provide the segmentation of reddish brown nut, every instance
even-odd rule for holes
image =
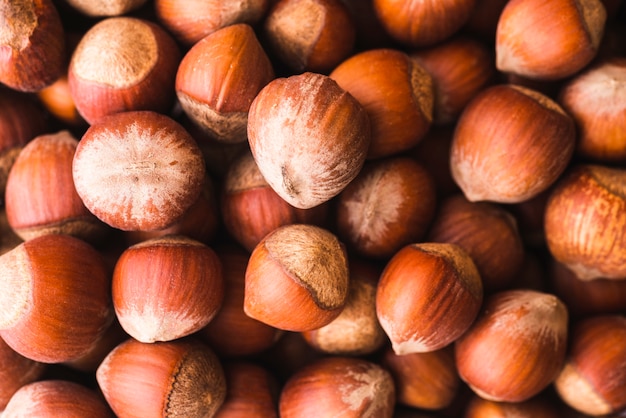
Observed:
[[[431,174],[412,158],[398,156],[367,162],[357,177],[340,193],[336,200],[336,219],[338,235],[348,247],[362,256],[386,260],[404,246],[422,240],[433,219],[437,202],[435,184]]]
[[[154,238],[132,246],[123,252],[117,261],[113,275],[112,286],[113,305],[120,324],[130,336],[142,342],[168,341],[184,337],[196,332],[208,324],[220,308],[224,297],[224,283],[221,263],[215,252],[209,247],[197,241],[180,235]]]
[[[224,368],[227,390],[224,402],[216,414],[214,418],[278,418],[278,383],[269,370],[264,367],[248,361],[237,361],[224,364]]]
[[[387,264],[380,278],[376,299],[377,315],[382,326],[391,341],[394,352],[399,355],[438,350],[455,341],[471,326],[479,311],[483,298],[483,291],[481,279],[474,263],[468,254],[460,247],[454,244],[442,243],[420,243],[405,246],[394,255]]]
[[[127,111],[150,110],[164,113],[170,110],[175,100],[174,82],[181,55],[178,45],[166,31],[154,23],[141,19],[129,17],[111,17],[99,21],[88,29],[79,42],[71,57],[68,70],[68,81],[73,100],[80,114],[90,125],[107,115]]]
[[[62,21],[54,2],[50,0],[1,0],[0,5],[0,19],[3,23],[0,27],[0,82],[13,89],[25,92],[36,92],[51,84],[63,73],[66,54],[64,29]]]
[[[30,417],[35,418],[43,418],[53,416],[62,416],[70,418],[79,417],[106,418],[113,418],[114,415],[99,393],[85,385],[68,380],[50,379],[31,383],[20,388],[11,399],[2,414],[3,417],[10,418]]]
[[[119,0],[111,1],[89,0],[65,0],[69,5],[80,13],[93,18],[101,17],[118,16],[132,12],[146,4],[148,0]]]
[[[374,6],[380,20],[387,31],[395,40],[412,47],[420,47],[432,45],[447,39],[460,30],[469,19],[475,6],[475,0],[443,0],[435,2],[426,2],[418,0],[374,0]]]
[[[187,338],[169,342],[143,343],[130,339],[121,343],[109,353],[96,371],[96,377],[99,388],[115,414],[120,417],[137,418],[149,416],[201,418],[214,416],[224,401],[226,392],[226,386],[223,368],[218,358],[209,347],[195,340]]]
[[[110,293],[110,279],[108,270],[101,256],[92,246],[81,240],[68,235],[54,234],[43,236],[24,242],[0,257],[0,335],[11,348],[27,358],[46,363],[58,363],[77,358],[88,352],[110,325],[113,318],[113,312]]]
[[[554,258],[568,267],[582,280],[590,280],[596,278],[619,279],[626,278],[626,232],[623,227],[626,223],[626,170],[596,165],[576,165],[557,183],[551,192],[546,206],[544,228],[548,249]]]
[[[396,355],[391,348],[383,352],[382,365],[388,369],[394,379],[398,403],[414,408],[429,410],[439,410],[450,406],[455,399],[460,387],[460,381],[455,365],[454,352],[451,345],[438,350],[425,353],[414,353],[403,355]]]
[[[315,416],[331,416],[339,418],[352,418],[369,416],[383,418],[392,417],[395,403],[395,389],[393,380],[389,372],[376,363],[353,357],[340,357],[334,356],[319,360],[298,370],[284,385],[279,400],[279,413],[281,418],[289,418]]]
[[[577,153],[584,158],[606,163],[622,163],[626,161],[626,101],[624,92],[626,92],[626,57],[617,57],[610,60],[599,63],[588,69],[567,82],[560,93],[559,101],[563,107],[573,118],[578,128]]]
[[[457,124],[451,148],[450,164],[454,179],[470,201],[488,200],[503,203],[515,203],[530,199],[545,190],[557,180],[570,162],[575,146],[575,127],[573,121],[556,102],[541,93],[518,86],[505,84],[491,87],[483,91],[473,98],[463,111]]]
[[[362,168],[370,142],[371,135],[369,119],[366,112],[356,99],[340,87],[330,78],[321,74],[308,72],[301,74],[275,79],[263,88],[251,105],[248,121],[248,137],[251,151],[262,175],[278,195],[293,206],[305,209],[320,205],[340,193]]]
[[[559,418],[563,416],[558,404],[551,399],[544,397],[538,396],[522,402],[496,402],[484,399],[475,395],[469,401],[465,409],[465,418],[504,418],[508,417],[525,418]]]
[[[87,209],[75,189],[72,174],[72,164],[78,141],[69,131],[64,130],[53,134],[40,135],[24,146],[13,164],[8,176],[5,195],[7,219],[10,226],[22,239],[26,240],[50,233],[65,233],[92,242],[102,237],[106,231],[106,226]]]
[[[497,26],[495,50],[496,54],[496,66],[502,72],[513,73],[530,78],[549,80],[565,78],[584,68],[595,56],[604,32],[606,17],[606,10],[601,0],[560,0],[547,2],[540,0],[513,0],[508,2],[502,11]]]
[[[530,290],[515,289],[495,293],[486,298],[481,313],[469,330],[455,342],[456,365],[461,379],[467,383],[474,392],[484,399],[501,402],[520,402],[532,398],[553,382],[563,366],[567,344],[568,312],[564,304],[552,294]]]
[[[282,335],[282,331],[250,317],[244,311],[245,273],[249,258],[249,254],[244,250],[235,246],[223,246],[215,249],[222,264],[225,285],[223,303],[216,315],[197,335],[211,346],[221,358],[236,358],[258,354],[272,347]]]
[[[330,77],[359,101],[367,113],[371,122],[372,136],[367,156],[371,158],[378,158],[395,154],[405,151],[418,144],[428,131],[432,123],[434,99],[433,81],[431,76],[423,67],[400,50],[386,48],[364,51],[356,54],[343,61],[330,73]]]
[[[233,2],[228,0],[153,0],[157,20],[180,42],[184,45],[191,46],[206,36],[224,27],[239,23],[247,23],[253,25],[259,22],[265,15],[270,3],[268,0],[246,0]]]
[[[493,62],[492,53],[486,44],[468,36],[457,36],[430,48],[418,49],[410,54],[412,59],[416,59],[423,68],[430,73],[433,79],[434,91],[434,98],[433,123],[438,125],[453,124],[456,120],[467,103],[479,92],[491,83],[495,79],[496,70]]]
[[[555,387],[561,399],[573,408],[591,416],[607,415],[622,412],[626,406],[626,317],[619,315],[597,315],[580,321],[573,326],[566,362],[555,382]]]
[[[515,278],[523,263],[525,251],[524,244],[518,229],[516,220],[510,212],[505,208],[489,202],[470,202],[461,194],[454,194],[442,201],[429,230],[427,240],[433,242],[446,242],[458,245],[468,253],[474,262],[480,274],[485,289],[491,291],[507,287]]]
[[[343,246],[333,234],[325,229],[311,225],[301,224],[293,224],[280,227],[271,232],[259,243],[250,256],[245,275],[244,311],[249,316],[276,328],[292,331],[305,331],[315,329],[326,325],[339,316],[345,305],[348,294],[349,275],[346,252]]]
[[[180,105],[188,117],[211,137],[218,141],[233,142],[245,142],[247,138],[246,134],[248,111],[251,103],[262,88],[274,78],[274,71],[271,63],[250,25],[241,23],[228,26],[217,30],[196,43],[186,53],[178,66],[175,88]]]
[[[351,54],[356,40],[356,29],[351,15],[345,4],[339,0],[280,0],[275,1],[263,23],[264,36],[270,48],[280,61],[296,73],[307,71],[326,73]]]
[[[468,21],[465,28],[470,33],[479,37],[486,42],[492,45],[495,40],[496,31],[499,18],[504,7],[508,2],[510,0],[476,0],[474,8]]]
[[[80,141],[75,154],[73,165],[73,177],[76,190],[87,208],[106,224],[122,230],[151,230],[162,229],[169,226],[179,219],[200,196],[206,172],[203,156],[196,142],[182,126],[167,116],[152,111],[121,112],[107,117],[98,123],[91,125]]]
[[[289,204],[272,189],[262,175],[250,151],[246,150],[232,161],[225,175],[220,201],[221,205],[221,213],[224,226],[231,236],[250,253],[262,239],[269,233],[280,226],[297,223],[312,224],[322,226],[328,218],[329,204],[325,203],[308,209],[299,209]]]
[[[0,338],[0,410],[4,410],[11,397],[23,386],[38,380],[46,373],[47,366],[43,363],[26,358],[15,351]]]
[[[380,274],[378,265],[359,259],[350,261],[349,270],[350,278],[348,296],[345,306],[340,315],[329,324],[314,330],[306,331],[302,333],[305,340],[318,351],[328,354],[357,356],[370,354],[381,348],[387,339],[376,315],[376,294],[377,284]]]

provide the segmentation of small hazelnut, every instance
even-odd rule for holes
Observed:
[[[371,124],[371,141],[367,155],[368,159],[378,158],[406,151],[420,142],[432,124],[434,100],[434,91],[432,76],[416,61],[411,59],[408,54],[396,49],[385,48],[364,51],[351,56],[342,62],[330,73],[330,77],[343,89],[358,100],[368,114]]]
[[[167,342],[144,343],[131,339],[122,342],[109,353],[97,369],[96,376],[98,386],[112,410],[119,417],[138,418],[158,416],[196,418],[213,417],[224,401],[226,392],[226,384],[223,368],[218,358],[208,346],[190,337]]]
[[[252,27],[248,24],[240,23],[221,28],[203,38],[192,46],[183,57],[178,67],[175,84],[176,95],[183,110],[192,121],[215,140],[227,142],[245,142],[247,138],[246,134],[248,110],[252,101],[263,87],[274,78],[274,71],[270,61],[258,40]]]
[[[507,73],[513,73],[530,78],[547,80],[567,78],[586,66],[596,55],[603,35],[606,19],[606,10],[601,0],[554,0],[550,1],[536,0],[510,0],[503,9],[498,22],[495,41],[496,63],[498,70]]]
[[[545,237],[549,251],[555,259],[568,267],[582,280],[591,280],[595,278],[618,279],[626,278],[626,232],[623,227],[626,223],[626,170],[605,166],[580,164],[572,167],[557,183],[551,192],[546,204],[544,222]]]
[[[619,315],[596,315],[589,318],[581,320],[573,325],[566,361],[554,385],[561,399],[576,410],[592,416],[605,415],[622,412],[626,406],[626,317]]]
[[[223,364],[227,390],[224,402],[213,418],[278,418],[278,382],[267,368],[248,361],[232,361]]]
[[[349,275],[346,251],[335,235],[325,229],[311,225],[301,224],[292,224],[277,228],[266,236],[255,248],[250,256],[245,275],[244,311],[249,316],[276,328],[291,331],[306,331],[322,327],[338,317],[345,305],[348,294]]]
[[[568,311],[564,304],[554,295],[532,290],[514,289],[493,293],[485,299],[480,315],[469,329],[455,343],[455,352],[457,369],[461,378],[477,394],[484,399],[501,402],[520,402],[532,398],[553,382],[563,366],[567,347]]]
[[[456,126],[450,153],[450,165],[454,179],[470,201],[487,200],[502,203],[517,203],[532,198],[552,185],[568,166],[574,151],[576,134],[573,121],[554,100],[536,91],[515,85],[504,84],[487,88],[474,97],[464,109]]]
[[[134,245],[123,251],[116,264],[112,281],[112,297],[116,315],[121,325],[130,336],[142,342],[168,341],[184,337],[196,332],[208,324],[220,308],[224,297],[224,287],[221,263],[216,253],[209,247],[197,241],[179,235],[154,238]]]
[[[132,12],[146,4],[148,0],[69,0],[65,0],[68,5],[82,14],[93,18],[118,16]]]
[[[293,206],[304,209],[322,204],[340,193],[356,176],[363,166],[371,138],[370,124],[367,113],[357,100],[329,77],[321,74],[308,72],[273,80],[261,90],[252,103],[248,117],[248,138],[252,154],[264,178],[280,197]]]
[[[284,385],[281,392],[279,402],[279,413],[281,418],[289,418],[318,416],[350,418],[365,417],[392,418],[395,402],[395,387],[390,373],[378,364],[362,359],[351,357],[332,356],[327,358],[320,359],[298,370]]]
[[[199,197],[204,183],[206,170],[202,153],[196,142],[184,128],[170,117],[151,111],[133,111],[113,114],[90,126],[80,140],[73,160],[73,177],[76,190],[87,208],[101,220],[114,228],[125,230],[156,230],[168,227],[180,218]]]
[[[497,402],[484,399],[474,394],[470,399],[466,407],[464,418],[503,418],[507,417],[524,418],[561,418],[562,416],[559,405],[546,397],[537,396],[521,402]]]
[[[97,22],[86,31],[76,47],[71,57],[68,70],[68,80],[71,94],[77,109],[80,114],[89,124],[93,124],[105,116],[115,113],[129,111],[149,110],[166,113],[173,106],[175,99],[174,83],[181,53],[174,39],[161,27],[147,20],[125,16],[106,18]]]
[[[389,261],[382,272],[378,286],[376,298],[377,315],[382,326],[391,341],[394,352],[399,355],[432,351],[442,348],[456,340],[471,326],[479,311],[483,298],[482,282],[473,260],[462,248],[454,244],[444,243],[420,243],[408,245],[399,250]]]
[[[0,410],[4,410],[11,397],[23,386],[41,379],[44,374],[47,370],[47,365],[43,363],[26,358],[15,351],[0,338]]]

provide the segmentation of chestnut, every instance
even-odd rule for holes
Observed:
[[[306,72],[301,74],[274,79],[261,90],[252,103],[249,111],[247,131],[251,151],[262,175],[279,196],[293,206],[304,209],[313,207],[328,201],[341,192],[356,176],[364,164],[371,137],[369,117],[358,101],[329,77],[318,73]]]
[[[530,199],[550,187],[566,169],[574,152],[576,135],[574,121],[554,100],[534,90],[510,84],[501,84],[483,90],[470,101],[463,111],[456,126],[450,153],[450,165],[453,177],[469,201],[487,200],[500,203],[517,203]]]
[[[456,244],[446,243],[417,243],[405,246],[394,255],[386,265],[379,280],[376,297],[376,311],[380,322],[391,342],[394,352],[399,355],[437,350],[449,345],[466,332],[477,316],[483,299],[483,290],[481,278],[473,261],[465,250]]]

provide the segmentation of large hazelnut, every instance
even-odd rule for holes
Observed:
[[[287,202],[298,208],[310,208],[328,201],[342,191],[356,176],[363,166],[371,138],[370,124],[367,113],[355,98],[340,87],[333,79],[321,74],[307,72],[302,74],[275,79],[263,88],[253,101],[248,116],[248,137],[251,151],[263,176],[271,187]]]
[[[382,326],[391,341],[395,353],[399,355],[432,351],[443,348],[456,340],[471,326],[479,311],[483,298],[483,290],[480,276],[473,261],[464,249],[454,244],[444,243],[419,243],[405,246],[392,257],[385,267],[379,281],[376,298],[377,315]]]
[[[568,312],[564,304],[552,294],[530,290],[516,289],[497,292],[486,298],[480,314],[469,330],[455,342],[456,365],[461,379],[467,383],[474,392],[484,399],[502,402],[519,402],[527,400],[538,394],[554,381],[563,366],[567,347]]]
[[[545,236],[548,248],[554,258],[568,267],[582,280],[590,280],[596,278],[619,279],[626,278],[626,232],[623,227],[626,223],[626,170],[597,165],[575,165],[564,177],[560,179],[551,192],[546,205],[544,223]]]
[[[541,93],[527,88],[505,84],[487,88],[473,98],[463,111],[457,124],[451,148],[450,165],[454,179],[470,201],[488,200],[503,203],[515,203],[530,199],[550,187],[568,166],[574,151],[576,134],[573,121],[556,102]]]
[[[168,116],[150,111],[136,111],[113,114],[90,126],[82,137],[76,150],[73,163],[73,177],[76,190],[87,208],[104,222],[115,228],[123,230],[154,230],[168,227],[180,218],[199,197],[204,183],[206,169],[202,153],[196,142],[182,126]]]
[[[406,151],[420,142],[431,126],[433,115],[434,91],[432,76],[417,61],[413,60],[405,53],[396,49],[385,48],[364,51],[353,55],[340,63],[330,74],[331,78],[358,100],[368,114],[371,124],[372,137],[367,156],[369,158],[378,158]]]
[[[292,224],[277,228],[266,236],[255,248],[250,256],[245,275],[244,311],[251,317],[279,329],[294,331],[306,331],[322,327],[338,317],[345,305],[348,295],[349,274],[346,251],[335,235],[325,229],[311,225],[301,224]]]

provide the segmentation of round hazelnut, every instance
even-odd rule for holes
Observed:
[[[377,317],[390,340],[395,353],[400,355],[438,350],[452,343],[470,327],[478,314],[483,298],[483,290],[480,276],[472,259],[462,248],[454,244],[444,243],[419,243],[408,245],[399,250],[389,261],[382,272],[378,286],[376,298]]]
[[[504,84],[487,88],[474,97],[463,111],[456,126],[450,153],[450,165],[453,177],[469,201],[487,200],[502,203],[515,203],[530,199],[550,187],[561,175],[569,164],[574,151],[576,134],[573,121],[554,100],[536,91],[515,85]]]
[[[466,405],[464,418],[503,418],[507,417],[524,418],[559,418],[563,416],[557,403],[546,397],[537,396],[521,402],[497,402],[484,399],[474,394]]]
[[[80,140],[73,160],[73,177],[76,190],[87,208],[101,220],[114,228],[125,230],[154,230],[168,227],[180,218],[199,197],[204,183],[206,170],[202,153],[195,141],[182,126],[169,117],[152,111],[135,111],[113,114],[90,126]]]
[[[356,98],[368,114],[371,124],[371,142],[366,156],[370,159],[393,155],[409,149],[419,143],[432,125],[434,98],[434,90],[432,76],[416,61],[411,59],[408,54],[396,49],[384,48],[359,52],[343,61],[330,73],[330,77],[337,82],[339,86]]]
[[[575,165],[557,183],[550,194],[545,209],[544,224],[545,236],[548,248],[554,258],[568,267],[582,280],[590,280],[595,278],[618,279],[626,278],[626,233],[623,227],[626,222],[626,170],[597,165]]]
[[[293,206],[304,209],[313,207],[328,201],[342,191],[356,176],[363,166],[371,138],[370,123],[366,112],[356,99],[329,77],[321,74],[308,72],[301,74],[275,79],[263,88],[253,101],[248,116],[248,137],[251,151],[262,175],[279,196]]]
[[[349,274],[346,251],[335,235],[325,229],[311,225],[301,224],[292,224],[277,228],[266,236],[255,248],[250,256],[245,275],[244,311],[247,315],[276,328],[291,331],[306,331],[322,327],[338,317],[345,305],[348,295]]]
[[[44,374],[47,370],[47,365],[43,363],[24,357],[15,351],[0,337],[0,410],[4,410],[11,397],[23,386],[41,379]]]
[[[132,12],[146,4],[148,0],[66,0],[66,1],[69,5],[80,13],[93,18],[115,16],[120,16]]]
[[[188,117],[211,137],[218,141],[233,142],[246,142],[246,137],[248,111],[252,101],[263,87],[274,78],[274,71],[270,61],[258,40],[252,27],[248,24],[240,23],[221,28],[203,38],[192,46],[183,57],[178,67],[175,85],[176,93],[181,107]]]
[[[566,306],[553,294],[531,290],[514,289],[493,293],[485,299],[480,315],[469,329],[455,343],[455,353],[457,369],[460,377],[477,394],[484,399],[501,402],[521,402],[531,398],[539,393],[554,381],[564,364],[567,345],[568,313]]]
[[[501,72],[517,74],[528,78],[548,80],[565,78],[574,74],[586,66],[596,55],[603,35],[606,19],[606,10],[601,0],[555,0],[546,2],[542,0],[510,0],[502,11],[498,22],[495,41],[496,65]]]
[[[289,418],[319,416],[354,418],[367,416],[383,418],[392,418],[395,402],[395,387],[390,373],[378,364],[362,359],[351,357],[333,356],[318,360],[298,370],[284,385],[281,392],[279,402],[279,413],[281,418]]]
[[[216,253],[209,247],[197,241],[180,235],[155,238],[133,245],[123,252],[116,263],[112,281],[112,297],[116,315],[123,329],[132,337],[141,342],[170,341],[195,333],[208,324],[220,308],[224,297],[224,286],[221,263]]]
[[[106,116],[115,113],[129,111],[149,110],[165,113],[173,106],[175,99],[174,83],[181,53],[174,39],[161,27],[147,20],[125,16],[106,18],[89,27],[77,45],[71,57],[68,70],[68,80],[71,94],[78,112],[90,125]]]

